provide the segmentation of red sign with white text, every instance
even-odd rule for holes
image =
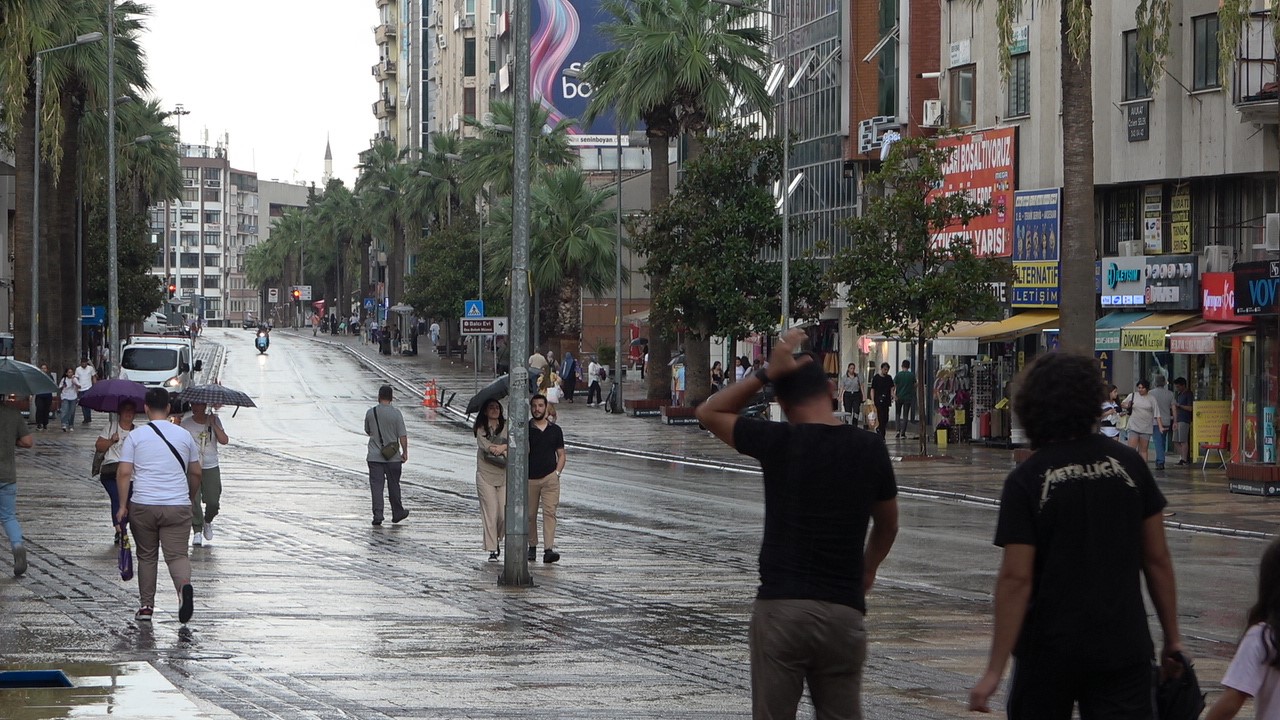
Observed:
[[[940,138],[937,143],[939,148],[952,150],[949,160],[943,166],[944,177],[941,187],[930,193],[930,198],[964,192],[975,202],[990,202],[990,214],[972,219],[968,226],[952,225],[934,236],[934,244],[940,244],[957,235],[973,240],[976,254],[987,256],[1010,256],[1012,252],[1014,194],[1016,187],[1017,127],[1009,127]]]
[[[1233,272],[1223,273],[1204,273],[1201,277],[1202,317],[1207,320],[1226,321],[1248,323],[1252,320],[1250,316],[1240,316],[1235,313],[1235,276]]]

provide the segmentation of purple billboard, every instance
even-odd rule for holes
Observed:
[[[597,0],[537,0],[532,8],[531,65],[531,97],[549,111],[551,125],[566,119],[578,119],[584,116],[592,90],[591,86],[578,78],[565,76],[564,70],[579,71],[597,53],[610,49],[598,27],[610,19]],[[589,127],[577,122],[570,128],[571,142],[576,145],[613,145],[616,141],[613,117],[611,113],[596,119]]]

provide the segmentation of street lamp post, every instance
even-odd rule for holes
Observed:
[[[108,240],[107,255],[108,277],[108,336],[109,360],[113,367],[117,365],[120,351],[119,334],[119,294],[117,213],[116,202],[116,149],[115,145],[116,105],[111,101],[108,105],[107,150],[108,157],[107,200],[107,222]],[[107,0],[107,37],[108,97],[115,99],[115,64],[114,60],[115,38],[115,0]]]
[[[98,31],[78,36],[74,42],[38,51],[35,57],[33,170],[33,201],[31,259],[30,362],[34,365],[39,365],[39,273],[40,251],[40,208],[41,152],[40,144],[43,94],[43,56],[49,53],[94,42],[102,38],[103,34]]]

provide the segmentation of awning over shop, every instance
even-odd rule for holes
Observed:
[[[989,322],[961,322],[946,335],[933,340],[933,354],[940,355],[972,356],[978,354],[978,347],[980,343],[1005,341],[1032,332],[1037,332],[1044,327],[1058,322],[1058,313],[1054,311],[1029,311],[1016,314],[1004,320]]]
[[[1167,348],[1168,332],[1170,328],[1199,320],[1199,314],[1180,312],[1158,312],[1132,322],[1121,327],[1120,350],[1139,352],[1164,352]]]
[[[1121,333],[1120,328],[1133,322],[1149,317],[1151,313],[1143,312],[1114,312],[1103,316],[1096,321],[1095,328],[1095,349],[1111,351],[1120,350]]]
[[[1215,350],[1215,341],[1218,335],[1239,333],[1252,331],[1254,326],[1246,324],[1203,321],[1197,324],[1190,325],[1179,331],[1169,334],[1171,352],[1179,354],[1213,354]]]

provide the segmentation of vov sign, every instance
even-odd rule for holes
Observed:
[[[1237,263],[1235,267],[1235,314],[1240,315],[1280,314],[1280,261],[1264,261]]]

